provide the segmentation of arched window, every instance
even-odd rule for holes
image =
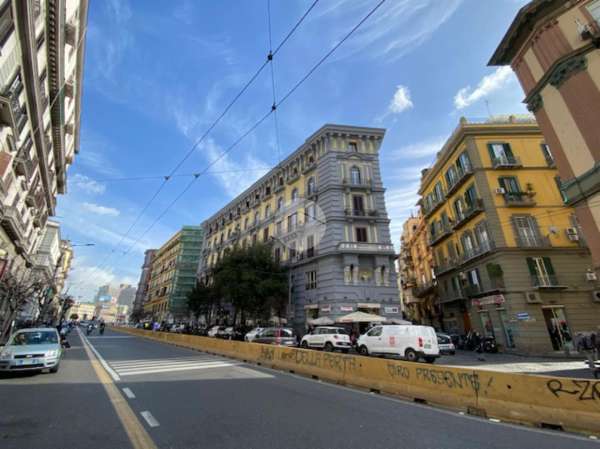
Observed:
[[[281,175],[281,177],[279,177],[279,185],[282,186],[284,185],[284,179]]]
[[[298,197],[298,189],[296,188],[294,188],[291,193],[291,202],[293,202],[297,201]]]
[[[281,210],[283,207],[284,201],[283,197],[279,197],[277,203],[277,210]]]
[[[267,205],[265,208],[265,213],[264,211],[265,219],[269,218],[270,214],[271,214],[270,205]]]
[[[310,177],[307,184],[307,191],[308,195],[311,195],[315,193],[316,191],[316,185],[314,177]]]
[[[248,228],[249,220],[247,216],[244,221],[244,230],[246,230]]]
[[[361,173],[359,167],[353,166],[351,169],[350,173],[351,177],[351,182],[353,185],[357,185],[361,184]]]
[[[254,218],[254,224],[257,225],[259,221],[260,217],[259,212],[256,212]]]

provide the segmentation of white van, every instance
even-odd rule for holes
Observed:
[[[357,344],[359,352],[363,355],[376,354],[392,354],[404,357],[409,361],[415,362],[422,358],[429,363],[433,363],[436,358],[440,356],[436,333],[433,327],[417,325],[379,325],[372,328],[364,334],[359,337]]]

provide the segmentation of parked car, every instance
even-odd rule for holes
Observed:
[[[454,344],[450,336],[442,333],[437,333],[437,340],[440,354],[447,355],[455,355],[456,349]]]
[[[244,336],[244,340],[247,342],[253,342],[255,339],[265,328],[260,327],[256,327],[250,331]]]
[[[345,353],[347,353],[351,347],[350,337],[346,329],[339,327],[324,326],[315,328],[312,332],[304,336],[301,341],[301,347],[306,348],[321,348],[327,351],[333,351],[338,349]]]
[[[440,354],[435,331],[433,327],[416,325],[379,325],[373,327],[364,334],[359,337],[357,345],[360,353],[363,355],[376,354],[386,355],[386,354],[404,357],[406,360],[415,362],[422,358],[429,363],[433,363]]]
[[[235,328],[232,326],[228,326],[218,330],[215,336],[218,338],[232,340],[230,339],[234,339],[235,333]]]
[[[266,328],[258,335],[254,338],[253,342],[258,343],[269,344],[273,344],[287,346],[296,346],[297,344],[296,335],[294,330],[290,328],[274,328]]]
[[[58,331],[54,328],[31,328],[19,330],[12,335],[5,346],[0,349],[0,371],[25,371],[49,369],[51,373],[56,373],[59,369],[62,352],[61,341]]]
[[[219,331],[224,331],[225,327],[226,326],[213,326],[208,330],[207,335],[209,337],[216,337]]]
[[[185,326],[184,324],[174,324],[170,326],[169,332],[174,333],[183,333]]]

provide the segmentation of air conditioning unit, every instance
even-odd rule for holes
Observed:
[[[586,277],[587,281],[594,282],[592,281],[597,281],[597,276],[595,272],[591,271],[587,271],[586,273]]]
[[[573,227],[569,227],[571,228],[567,228],[566,231],[567,236],[570,241],[579,241],[580,238],[578,233],[578,229]]]
[[[596,291],[592,291],[592,301],[600,303],[600,290],[594,290]]]
[[[525,298],[527,303],[532,304],[537,304],[542,303],[542,299],[540,293],[536,291],[532,291],[528,292],[525,292]]]
[[[499,195],[503,195],[507,192],[506,191],[504,188],[500,187],[495,189],[495,194]]]

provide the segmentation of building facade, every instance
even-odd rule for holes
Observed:
[[[56,195],[66,191],[66,172],[79,148],[81,93],[85,31],[87,19],[87,0],[21,1],[0,0],[0,245],[3,249],[3,259],[14,272],[28,270],[34,266],[33,255],[45,233],[47,219],[55,213]]]
[[[472,330],[494,337],[505,349],[530,353],[544,353],[573,348],[574,333],[594,330],[598,322],[600,303],[595,301],[598,285],[592,269],[592,261],[573,207],[564,205],[557,179],[558,174],[551,151],[534,119],[507,118],[471,123],[464,118],[439,153],[435,164],[424,173],[420,189],[422,210],[426,221],[429,244],[432,248],[443,329],[451,333],[462,333]]]
[[[74,315],[77,315],[77,320],[89,320],[93,319],[96,315],[96,304],[88,302],[75,302],[69,310],[67,318],[69,318]]]
[[[151,263],[150,275],[146,301],[143,307],[145,314],[157,321],[163,321],[182,320],[188,318],[187,295],[194,287],[196,282],[196,271],[199,263],[203,237],[203,229],[199,226],[185,226],[156,251]]]
[[[490,65],[511,65],[525,92],[525,103],[535,115],[547,142],[552,149],[562,181],[566,204],[576,207],[576,212],[591,250],[596,272],[600,276],[600,130],[597,119],[600,115],[600,0],[534,0],[520,10],[492,58]]]
[[[127,308],[132,307],[136,294],[136,288],[129,284],[120,284],[117,290],[117,296],[116,294],[117,303],[121,305],[127,306]]]
[[[433,258],[431,249],[428,243],[426,222],[420,210],[416,217],[409,217],[403,225],[403,232],[401,238],[400,263],[400,274],[404,311],[406,318],[416,323],[439,326],[439,322],[435,322],[439,315],[438,311],[436,281],[433,272]]]
[[[142,267],[142,269],[133,305],[132,314],[138,319],[140,318],[143,312],[144,304],[146,300],[149,286],[151,265],[156,252],[156,249],[150,249],[145,251],[144,261]]]
[[[288,322],[302,332],[310,321],[319,317],[337,318],[354,311],[364,311],[392,318],[401,318],[393,248],[391,241],[378,155],[385,131],[381,129],[336,125],[325,125],[311,136],[293,153],[223,208],[203,223],[205,238],[199,272],[200,279],[210,276],[210,270],[230,247],[237,245],[251,245],[257,241],[272,242],[275,258],[289,267],[289,295]]]

